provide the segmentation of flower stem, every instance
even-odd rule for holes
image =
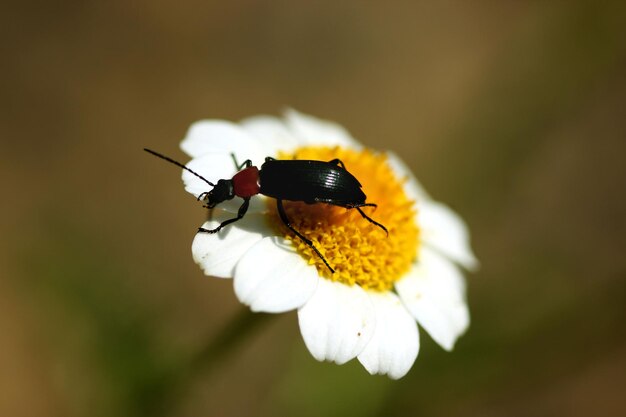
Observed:
[[[260,329],[262,325],[268,322],[272,314],[253,313],[247,308],[243,308],[233,316],[229,322],[213,337],[204,344],[202,348],[180,363],[171,370],[170,374],[163,379],[159,395],[154,395],[141,414],[154,416],[159,415],[170,415],[184,398],[186,393],[197,378],[208,379],[215,370],[231,355],[235,352],[241,343]]]
[[[218,334],[190,359],[187,366],[187,373],[188,377],[192,377],[200,373],[205,377],[213,371],[228,355],[233,353],[240,343],[258,330],[262,324],[267,323],[268,318],[275,316],[273,314],[253,313],[248,308],[243,308],[233,317],[229,323],[222,328]]]

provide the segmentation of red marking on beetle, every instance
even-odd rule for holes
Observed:
[[[250,197],[259,193],[260,189],[259,182],[259,171],[256,166],[252,166],[244,169],[233,176],[232,180],[233,182],[234,192],[236,196],[244,198]]]

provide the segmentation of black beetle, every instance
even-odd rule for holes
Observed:
[[[366,203],[366,197],[359,182],[346,168],[341,160],[335,159],[327,162],[314,160],[277,160],[268,156],[260,169],[252,165],[252,160],[247,160],[242,164],[238,164],[233,153],[233,161],[238,172],[230,179],[219,179],[216,185],[179,162],[149,149],[144,148],[145,151],[176,165],[191,173],[214,188],[210,191],[201,193],[197,199],[207,201],[205,207],[211,209],[220,203],[238,196],[244,200],[238,210],[237,217],[226,220],[213,230],[199,228],[197,232],[216,233],[224,227],[243,218],[247,211],[251,197],[259,193],[276,199],[279,216],[286,226],[318,255],[333,274],[334,270],[310,240],[297,231],[290,223],[283,206],[283,200],[300,201],[308,204],[323,203],[351,209],[356,209],[364,219],[381,228],[388,235],[387,229],[381,224],[373,220],[362,211],[361,207],[377,207],[372,203]]]

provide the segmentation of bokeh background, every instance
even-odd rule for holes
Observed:
[[[626,416],[626,336],[624,329],[626,258],[626,9],[623,2],[447,2],[135,1],[2,2],[0,37],[2,45],[0,135],[2,202],[0,253],[0,416],[289,416]],[[294,312],[266,319],[213,362],[179,371],[214,339],[229,340],[224,328],[242,313],[229,281],[205,278],[190,257],[190,243],[205,213],[182,188],[178,170],[140,151],[148,146],[185,161],[177,145],[191,122],[203,118],[237,119],[256,114],[278,114],[287,106],[341,123],[366,145],[400,153],[434,197],[449,204],[467,220],[483,268],[467,278],[473,325],[451,354],[443,351],[423,331],[421,353],[411,372],[399,382],[368,375],[356,361],[340,366],[315,362],[305,349]]]

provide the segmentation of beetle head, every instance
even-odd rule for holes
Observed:
[[[206,203],[205,207],[209,208],[213,208],[218,204],[228,200],[233,199],[235,195],[234,190],[233,180],[221,179],[215,184],[209,181],[201,175],[189,168],[183,164],[157,152],[144,148],[145,151],[155,156],[165,160],[189,172],[214,188],[210,191],[201,193],[197,198],[198,201],[202,200]]]
[[[213,189],[205,194],[200,196],[207,203],[206,206],[208,208],[213,208],[217,205],[227,200],[233,199],[235,195],[234,193],[233,180],[220,179],[215,185]]]

